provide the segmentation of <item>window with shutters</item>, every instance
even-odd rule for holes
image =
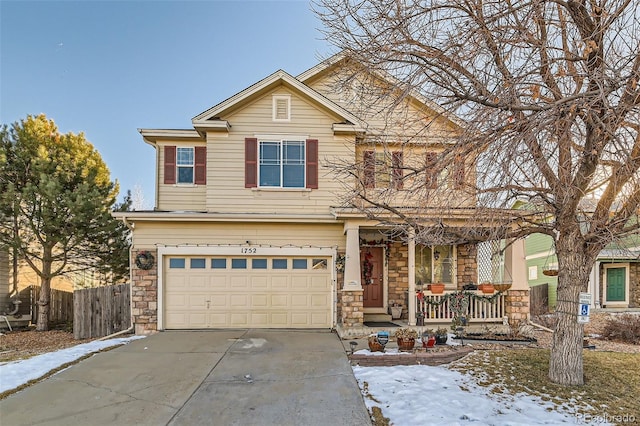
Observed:
[[[273,95],[273,121],[290,121],[291,108],[290,95]]]
[[[202,185],[206,184],[206,147],[202,146],[192,147],[177,147],[174,145],[168,145],[164,147],[164,184],[191,184]]]
[[[383,151],[376,152],[372,151],[364,151],[364,184],[366,188],[385,188],[402,189],[403,185],[403,156],[401,151],[395,151],[391,152]]]
[[[318,189],[318,140],[301,137],[292,137],[282,138],[271,136],[259,138],[245,138],[245,188],[295,188]]]

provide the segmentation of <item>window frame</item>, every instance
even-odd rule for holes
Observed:
[[[176,161],[175,165],[176,169],[176,179],[175,181],[177,185],[191,185],[195,184],[195,147],[192,146],[188,147],[181,147],[177,146],[176,149]],[[190,163],[181,164],[180,155],[181,152],[190,151]],[[181,181],[181,170],[185,170],[190,168],[190,181]]]
[[[257,139],[257,188],[292,189],[300,190],[307,188],[307,139],[299,136],[292,137],[272,138],[273,137]],[[263,183],[263,166],[278,166],[278,185],[267,185]],[[286,166],[294,166],[301,167],[300,176],[296,173],[296,177],[300,177],[301,181],[299,185],[293,186],[285,185]],[[277,148],[278,157],[272,165],[265,162],[275,160],[271,159],[265,159],[263,155],[264,152],[263,147],[276,144]],[[297,145],[301,153],[301,157],[294,159],[287,158],[288,151],[284,147],[291,146],[295,146]]]

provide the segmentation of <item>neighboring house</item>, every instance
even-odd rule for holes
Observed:
[[[589,282],[584,291],[591,293],[592,306],[598,308],[640,308],[640,236],[630,236],[625,239],[611,244],[601,251],[592,270]],[[556,305],[557,285],[557,277],[544,275],[543,270],[551,268],[557,268],[557,261],[551,237],[541,234],[533,234],[526,238],[525,247],[528,282],[530,286],[548,283],[549,304],[552,308]]]
[[[473,212],[474,202],[452,206],[464,189],[464,182],[475,180],[473,159],[460,158],[449,171],[405,177],[413,165],[424,166],[460,131],[460,122],[418,95],[408,100],[400,111],[385,116],[380,103],[372,105],[354,91],[336,90],[334,82],[338,74],[349,71],[349,65],[338,55],[295,77],[280,70],[193,118],[191,129],[139,129],[144,141],[155,149],[156,206],[153,211],[115,212],[132,230],[132,312],[137,334],[169,329],[229,328],[336,328],[346,335],[349,329],[361,329],[365,314],[386,314],[391,306],[402,307],[402,317],[410,324],[416,324],[416,290],[431,282],[443,282],[450,292],[478,279],[477,246],[472,243],[431,246],[419,245],[410,234],[404,241],[387,234],[388,228],[362,214],[344,185],[361,185],[373,199],[387,190],[402,194],[403,186],[418,182],[435,188],[438,180],[446,181],[445,189],[429,198],[419,211],[460,227]],[[481,321],[502,321],[505,315],[515,321],[526,320],[528,292],[523,267],[515,262],[513,289],[494,303],[501,305],[490,317],[484,308],[476,308]],[[359,172],[352,182],[343,182],[325,166],[340,161],[358,164]],[[513,244],[508,251],[509,261],[524,256],[523,245]],[[385,85],[384,79],[376,78],[366,83]]]

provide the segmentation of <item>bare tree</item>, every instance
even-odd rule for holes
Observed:
[[[577,323],[579,292],[584,289],[598,253],[615,239],[638,233],[640,196],[640,13],[634,0],[433,0],[415,1],[393,0],[317,0],[313,8],[323,23],[326,39],[359,66],[341,81],[345,88],[364,75],[393,76],[393,85],[380,92],[381,85],[359,85],[362,91],[375,87],[379,95],[387,98],[387,104],[398,105],[418,92],[441,107],[440,114],[456,114],[464,123],[451,144],[423,167],[406,167],[406,176],[416,176],[434,169],[452,170],[456,158],[464,158],[476,165],[475,188],[467,188],[479,208],[510,209],[516,200],[525,200],[527,207],[517,222],[510,222],[508,227],[486,227],[502,231],[504,237],[521,237],[538,232],[553,237],[559,265],[557,308],[559,320],[553,340],[549,376],[553,382],[568,385],[583,385],[582,324]],[[350,195],[371,211],[394,215],[404,226],[412,221],[390,199],[370,198],[363,182]],[[421,199],[432,190],[423,179],[402,189],[416,199]],[[363,165],[333,165],[339,172],[359,176]],[[489,209],[474,216],[485,224],[496,218]],[[437,223],[427,227],[437,229]]]

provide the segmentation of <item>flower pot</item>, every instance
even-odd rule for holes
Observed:
[[[445,285],[441,283],[433,283],[435,284],[431,284],[428,286],[430,291],[434,294],[442,294],[444,291]]]
[[[492,294],[494,291],[494,286],[490,283],[484,283],[479,286],[482,293],[488,294]]]
[[[415,345],[415,338],[404,338],[398,337],[397,340],[398,349],[401,351],[412,351]]]
[[[402,315],[402,306],[391,306],[390,309],[392,317],[392,319],[400,319]]]

